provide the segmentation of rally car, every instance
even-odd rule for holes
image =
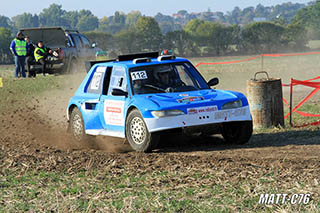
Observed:
[[[252,122],[247,99],[242,93],[215,89],[210,88],[218,84],[218,78],[213,78],[207,83],[197,70],[187,59],[175,57],[174,55],[160,55],[156,52],[118,56],[118,59],[102,62],[91,62],[92,66],[85,78],[69,102],[67,110],[67,116],[69,124],[69,129],[76,140],[83,141],[90,140],[97,135],[105,135],[126,138],[134,150],[141,152],[149,152],[158,145],[161,136],[169,132],[179,132],[192,135],[207,134],[221,134],[226,142],[240,144],[247,143],[252,134]]]

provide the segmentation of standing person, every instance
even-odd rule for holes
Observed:
[[[26,57],[27,68],[28,76],[29,78],[34,77],[36,77],[36,73],[35,70],[30,70],[31,63],[35,60],[34,55],[34,53],[35,49],[34,44],[32,44],[29,37],[27,35],[25,38],[26,43],[27,41],[28,46],[27,59]]]
[[[43,41],[39,41],[36,48],[35,47],[34,55],[36,62],[39,62],[42,66],[42,70],[43,76],[45,76],[46,60],[47,57],[52,54],[52,50],[44,46]]]
[[[15,39],[11,42],[10,49],[13,54],[14,54],[15,62],[15,79],[19,78],[20,73],[23,78],[27,77],[26,76],[25,71],[25,62],[28,49],[28,45],[26,41],[24,40],[22,32],[18,32]]]

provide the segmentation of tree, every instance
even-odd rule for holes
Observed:
[[[2,27],[0,27],[0,63],[8,63],[12,62],[12,56],[9,49],[10,43],[12,39],[11,33],[10,29]]]
[[[142,16],[140,11],[131,11],[131,12],[127,14],[125,21],[125,23],[127,27],[127,28],[131,28],[134,27],[135,24],[139,18],[140,17]]]
[[[136,28],[137,38],[139,42],[138,42],[142,49],[142,50],[149,51],[158,51],[162,42],[162,36],[159,25],[158,24],[153,17],[145,17],[143,16],[138,18],[135,28]]]
[[[184,30],[180,30],[178,31],[174,31],[166,33],[164,37],[163,45],[163,49],[167,49],[176,50],[178,51],[178,55],[183,56],[198,56],[200,52],[200,50],[193,40],[192,40],[190,35],[185,31]]]
[[[134,30],[130,29],[128,31],[124,30],[123,30],[115,35],[116,43],[117,41],[117,46],[122,54],[126,54],[139,52],[141,51],[141,47],[139,46],[137,38],[137,34]]]
[[[78,22],[79,20],[79,16],[80,16],[78,11],[67,11],[69,12],[65,12],[64,15],[65,20],[67,20],[67,22],[68,22],[71,29],[76,29],[77,27]]]
[[[320,1],[318,0],[313,4],[309,6],[298,11],[296,15],[293,19],[292,23],[299,23],[306,26],[307,32],[308,30],[308,35],[310,39],[320,39],[320,15],[319,17],[320,9]]]
[[[92,42],[96,42],[98,47],[102,49],[102,50],[106,50],[108,51],[115,48],[115,43],[114,38],[111,34],[103,32],[92,31],[90,32],[84,32],[83,34]]]
[[[92,31],[98,28],[99,24],[99,21],[97,17],[92,15],[88,15],[90,16],[82,16],[79,20],[77,25],[77,29],[80,31],[84,32],[85,31]]]
[[[50,26],[62,26],[68,28],[70,28],[71,27],[68,21],[65,16],[66,12],[66,11],[62,9],[62,5],[54,4],[52,4],[48,7],[50,8],[44,8],[40,14],[39,16],[40,20],[40,25],[43,26],[49,27]]]
[[[307,42],[308,40],[306,36],[306,29],[303,24],[299,23],[291,23],[293,24],[288,24],[285,28],[285,38],[288,44],[289,43],[291,45],[294,50],[299,51],[306,49]]]
[[[8,17],[0,15],[0,27],[8,28],[12,27],[10,25],[10,19]]]
[[[107,32],[108,31],[109,23],[109,18],[105,16],[103,17],[99,20],[99,25],[98,30],[103,32]]]
[[[12,17],[12,19],[15,24],[15,25],[18,29],[23,28],[38,27],[39,25],[39,17],[35,14],[36,15],[32,15],[31,13],[23,13],[23,14]]]
[[[246,49],[250,51],[250,50],[256,53],[259,53],[268,52],[268,53],[277,51],[283,47],[284,43],[284,38],[283,40],[284,32],[285,28],[281,26],[270,22],[257,22],[255,23],[246,25],[245,29],[242,32],[242,42],[240,47],[242,50]]]

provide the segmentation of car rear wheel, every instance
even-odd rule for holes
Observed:
[[[240,121],[236,122],[229,122],[223,123],[221,133],[224,138],[226,142],[236,144],[244,144],[248,142],[252,135],[253,128],[252,121]]]
[[[157,145],[160,138],[158,134],[154,133],[149,133],[149,132],[143,118],[140,113],[137,109],[135,109],[131,111],[127,117],[126,122],[126,136],[129,142],[129,143],[134,150],[140,152],[150,152]]]
[[[80,111],[78,108],[74,108],[71,113],[68,130],[70,131],[73,137],[76,141],[83,141],[88,142],[93,140],[95,136],[87,135],[85,132],[83,119]]]

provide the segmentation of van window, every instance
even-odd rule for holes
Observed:
[[[85,48],[90,48],[90,43],[86,37],[82,35],[80,35],[83,45]]]
[[[76,47],[81,48],[82,47],[82,43],[80,39],[79,35],[75,34],[72,34],[73,41]]]

